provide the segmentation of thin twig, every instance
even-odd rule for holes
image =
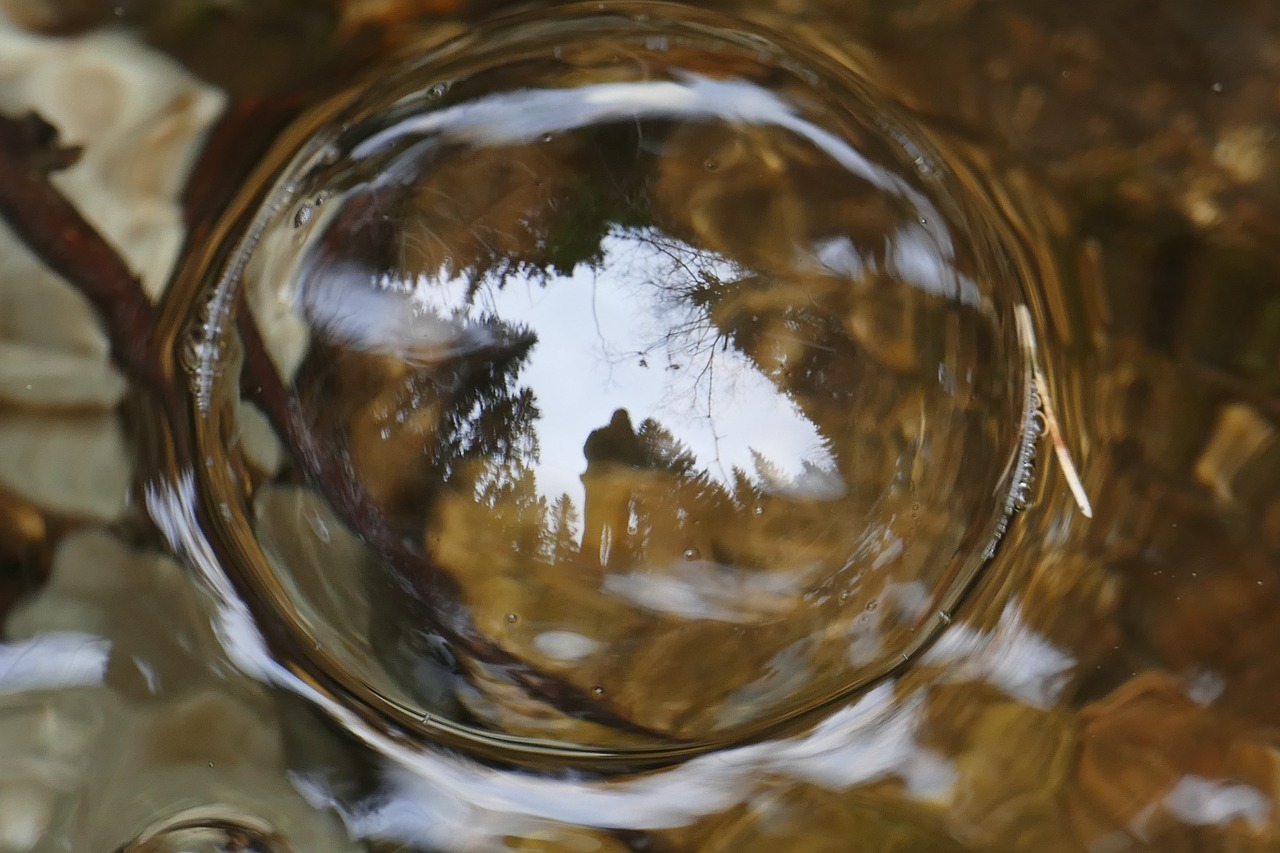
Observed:
[[[164,384],[152,348],[156,323],[155,311],[139,281],[118,254],[48,180],[49,173],[75,163],[80,149],[60,146],[55,129],[34,113],[16,119],[0,114],[0,213],[20,239],[52,269],[79,290],[93,305],[105,322],[113,354],[122,367],[150,387]]]
[[[1093,518],[1092,507],[1080,476],[1062,433],[1049,393],[1049,386],[1039,362],[1038,349],[1029,309],[1023,304],[1015,307],[1015,316],[1020,339],[1030,361],[1047,433],[1070,490],[1083,515],[1087,518]]]

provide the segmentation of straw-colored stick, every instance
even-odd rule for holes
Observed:
[[[1024,350],[1032,366],[1033,376],[1042,410],[1046,432],[1053,446],[1055,454],[1066,478],[1069,488],[1083,515],[1088,518],[1093,518],[1092,506],[1064,438],[1050,398],[1048,385],[1038,358],[1038,349],[1029,309],[1024,305],[1018,305],[1015,309],[1017,328]]]

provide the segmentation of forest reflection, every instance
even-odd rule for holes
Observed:
[[[831,378],[858,349],[816,291],[757,272],[721,278],[733,265],[646,228],[603,240],[608,252],[585,264],[585,275],[556,276],[551,263],[532,271],[473,267],[459,275],[422,277],[401,289],[407,311],[483,343],[420,365],[344,347],[339,362],[365,369],[343,372],[360,378],[374,440],[351,431],[357,472],[383,472],[373,489],[409,533],[425,512],[441,528],[485,531],[469,560],[620,570],[645,561],[704,560],[742,566],[746,555],[730,542],[771,523],[769,508],[784,501],[794,536],[806,535],[796,507],[811,507],[810,544],[830,525],[831,501],[854,500],[848,485],[862,473],[840,463],[838,436],[850,434],[856,388],[834,393]],[[623,311],[620,321],[600,316],[596,294],[602,287]],[[400,446],[398,432],[421,440],[416,449]],[[566,347],[578,369],[563,372]],[[585,364],[584,343],[598,358]],[[612,407],[600,420],[590,420],[602,407]]]

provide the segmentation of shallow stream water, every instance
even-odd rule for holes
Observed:
[[[157,305],[156,382],[116,367],[100,317],[5,232],[0,264],[0,850],[207,851],[1271,850],[1280,846],[1280,250],[1280,15],[1267,3],[814,2],[520,6],[398,2],[131,5],[8,0],[0,40],[0,111],[40,110],[84,155],[54,181],[125,258]]]

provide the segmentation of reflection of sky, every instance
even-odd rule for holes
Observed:
[[[540,411],[539,434],[542,461],[535,467],[541,493],[553,497],[565,491],[582,506],[580,475],[585,468],[584,444],[590,431],[607,425],[615,408],[627,408],[636,429],[645,418],[654,417],[695,455],[699,467],[726,481],[735,466],[755,475],[755,452],[768,459],[784,477],[799,478],[806,460],[830,468],[828,455],[813,424],[747,357],[732,347],[722,348],[704,313],[669,297],[679,289],[697,283],[688,271],[675,269],[682,262],[732,282],[735,270],[721,259],[681,246],[680,262],[672,260],[671,245],[660,246],[635,234],[615,234],[604,239],[605,260],[598,272],[580,264],[572,276],[542,284],[513,276],[502,288],[487,285],[469,308],[463,309],[465,283],[436,276],[421,276],[411,297],[417,310],[458,319],[490,313],[509,323],[525,324],[536,332],[538,341],[518,380],[535,390]]]

